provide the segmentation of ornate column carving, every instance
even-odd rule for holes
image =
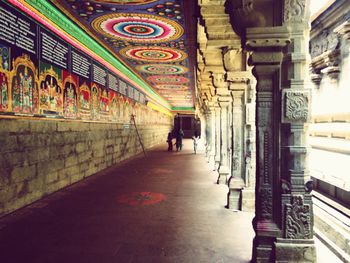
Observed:
[[[209,161],[210,156],[211,138],[211,114],[212,114],[209,109],[206,109],[205,113],[204,111],[205,125],[205,153],[207,160],[208,163]],[[202,138],[201,138],[202,140],[204,139]]]
[[[281,236],[277,237],[274,246],[275,256],[275,262],[284,262],[288,261],[301,262],[316,262],[316,252],[313,237],[313,220],[312,201],[308,185],[309,176],[306,161],[307,148],[306,143],[306,136],[307,124],[310,118],[310,112],[311,92],[308,85],[307,78],[309,58],[309,17],[307,5],[310,1],[300,0],[296,3],[290,0],[284,0],[284,7],[292,16],[285,16],[283,24],[288,27],[291,43],[285,51],[282,67],[283,74],[281,81],[282,85],[281,100],[280,151],[280,166],[281,178],[278,189],[280,193],[281,227],[282,231]]]
[[[254,66],[253,73],[257,80],[256,107],[256,159],[256,215],[253,221],[254,229],[256,233],[253,244],[253,262],[271,262],[274,256],[273,251],[274,242],[276,238],[281,236],[280,217],[280,193],[278,188],[280,175],[279,172],[279,139],[280,135],[279,126],[281,113],[280,108],[280,76],[281,64],[283,56],[282,49],[289,42],[287,28],[279,27],[263,28],[247,28],[247,39],[246,46],[253,51],[249,61]]]
[[[228,133],[229,135],[229,128],[228,111],[229,105],[231,102],[231,98],[227,96],[220,96],[218,97],[218,101],[221,111],[221,115],[220,138],[221,143],[220,154],[220,162],[218,170],[219,176],[217,182],[219,184],[226,184],[230,174],[229,165],[229,143],[228,145],[229,138]]]
[[[229,186],[228,203],[228,208],[237,210],[241,208],[241,192],[245,185],[245,169],[244,154],[245,150],[244,143],[244,118],[243,114],[244,110],[245,92],[245,88],[246,84],[242,83],[232,83],[230,87],[233,100],[232,115],[233,125],[232,130],[233,136],[232,140],[233,146],[232,156],[231,175],[228,185]]]
[[[215,165],[216,145],[216,125],[217,127],[216,120],[216,116],[217,112],[216,108],[217,108],[214,102],[210,102],[208,107],[210,115],[209,113],[209,116],[210,118],[208,122],[210,127],[210,131],[209,150],[209,156],[208,160],[213,166],[213,170],[217,170],[215,169]]]
[[[224,74],[219,73],[212,74],[213,79],[213,83],[216,89],[218,103],[220,107],[220,128],[219,132],[220,138],[220,157],[218,170],[219,174],[218,181],[217,179],[218,184],[226,184],[229,177],[230,172],[229,167],[229,144],[228,142],[229,138],[228,134],[229,134],[228,108],[231,101],[230,94],[228,88],[228,84],[224,78]]]
[[[221,134],[220,130],[221,122],[221,118],[220,107],[217,101],[214,102],[215,112],[215,122],[214,120],[215,126],[215,133],[214,131],[215,139],[215,144],[214,166],[214,170],[217,171],[219,167],[221,159],[221,140],[220,138]],[[217,100],[217,99],[217,97],[215,97],[213,98]]]

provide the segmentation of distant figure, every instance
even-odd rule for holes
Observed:
[[[176,137],[176,143],[175,143],[177,151],[182,150],[182,139],[184,135],[184,133],[182,129],[180,129],[177,134]]]
[[[173,137],[171,132],[169,132],[168,135],[167,139],[168,147],[168,151],[172,151],[173,150],[173,146],[172,141]]]
[[[195,131],[195,133],[193,137],[192,138],[193,142],[194,152],[196,154],[198,142],[200,138],[197,131]]]

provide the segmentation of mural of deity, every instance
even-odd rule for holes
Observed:
[[[87,85],[84,83],[80,88],[79,100],[80,104],[80,108],[83,109],[89,110],[90,108],[90,91]]]
[[[63,103],[62,98],[62,89],[59,85],[57,80],[56,77],[50,75],[46,75],[45,80],[41,81],[40,88],[40,109],[43,110],[47,110],[55,112],[62,112]]]
[[[17,77],[14,77],[12,84],[12,110],[15,112],[19,112],[21,107],[21,92],[19,84],[19,81]]]
[[[99,91],[97,86],[95,85],[93,85],[91,91],[91,111],[92,119],[98,119],[99,117]]]
[[[8,47],[0,46],[0,65],[1,69],[8,71],[9,69],[9,49]]]
[[[34,74],[31,68],[24,65],[20,65],[17,69],[16,75],[13,77],[12,86],[12,95],[13,111],[27,114],[31,114],[36,112],[37,106],[37,92],[35,86]]]
[[[102,92],[102,94],[100,100],[100,111],[104,112],[108,112],[109,110],[109,100],[107,91],[104,89]]]
[[[0,111],[4,111],[8,110],[8,104],[9,100],[8,93],[8,79],[6,74],[2,72],[0,72]]]
[[[76,87],[73,83],[67,82],[66,81],[64,92],[64,116],[70,118],[75,118],[77,114],[77,98]]]
[[[111,100],[110,112],[112,120],[113,121],[117,121],[118,119],[119,111],[117,99],[114,95],[113,98]]]
[[[123,105],[123,121],[126,121],[128,118],[128,105],[124,100]]]

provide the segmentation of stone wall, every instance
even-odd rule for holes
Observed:
[[[127,125],[119,123],[99,123],[75,121],[61,121],[42,119],[0,119],[0,216],[4,215],[33,202],[46,195],[72,184],[121,161],[143,152],[133,125]],[[165,142],[167,134],[171,129],[171,120],[168,116],[167,121],[137,125],[146,149]]]
[[[350,80],[350,58],[349,54],[350,46],[350,40],[349,36],[350,28],[350,7],[347,0],[339,0],[332,4],[312,22],[310,49],[311,56],[310,73],[313,91],[312,98],[312,122],[309,128],[309,143],[312,148],[309,152],[309,166],[311,174],[318,181],[315,185],[315,189],[333,197],[337,197],[331,193],[330,189],[338,189],[342,192],[348,192],[350,188],[350,180],[347,172],[350,168],[350,106],[349,102],[350,94],[349,84]]]

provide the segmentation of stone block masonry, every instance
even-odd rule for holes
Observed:
[[[72,121],[34,120],[23,119],[0,119],[0,217],[31,203],[47,195],[92,175],[121,161],[141,153],[142,149],[133,125],[124,125],[120,123],[99,123]],[[167,133],[172,129],[172,123],[170,117],[168,121],[153,123],[149,122],[137,125],[143,143],[146,149],[150,148],[160,143],[164,143],[167,137]]]

